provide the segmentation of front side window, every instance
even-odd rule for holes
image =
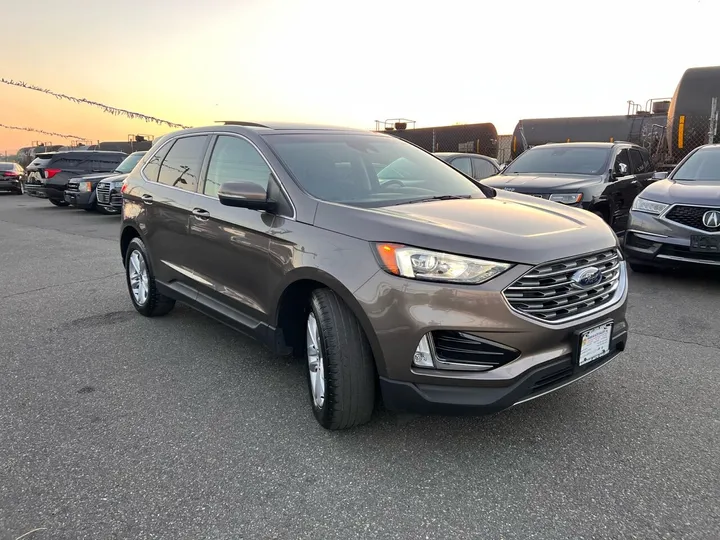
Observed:
[[[452,160],[451,165],[468,176],[472,176],[472,169],[471,162],[470,158],[466,157],[460,157]]]
[[[197,187],[208,136],[191,136],[179,138],[173,145],[161,165],[158,178],[160,184],[195,192]]]
[[[615,160],[614,167],[614,171],[617,177],[622,177],[631,174],[632,169],[628,149],[622,149],[618,154]]]
[[[146,178],[151,181],[156,182],[158,178],[161,164],[175,142],[174,141],[166,144],[159,149],[148,161],[142,170]]]
[[[720,182],[720,147],[709,148],[711,147],[698,150],[693,154],[675,171],[671,175],[673,180],[682,181],[705,181]]]
[[[204,185],[203,193],[210,196],[216,196],[219,188],[224,182],[249,182],[254,183],[267,190],[271,171],[264,159],[250,142],[244,139],[232,136],[219,136],[214,146],[210,160]]]
[[[273,151],[303,190],[321,200],[366,207],[375,207],[423,201],[437,197],[485,197],[482,189],[451,166],[428,153],[398,138],[359,133],[355,134],[319,133],[315,134],[268,134],[263,136]]]
[[[605,173],[610,154],[610,148],[594,147],[565,147],[561,146],[547,147],[537,146],[526,151],[510,164],[503,174],[564,174],[597,175]]]

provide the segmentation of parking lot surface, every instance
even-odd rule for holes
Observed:
[[[599,372],[572,386],[500,414],[477,418],[409,417],[380,412],[373,423],[348,432],[327,432],[317,425],[310,411],[302,362],[281,359],[219,323],[179,305],[167,318],[147,319],[135,313],[128,298],[118,246],[119,218],[52,206],[48,202],[10,195],[0,200],[0,540],[13,540],[31,530],[30,539],[428,538],[557,539],[625,538],[712,539],[720,538],[720,280],[701,275],[631,275],[629,310],[631,337],[627,352]]]

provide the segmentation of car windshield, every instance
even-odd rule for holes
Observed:
[[[313,196],[321,200],[365,207],[377,207],[443,198],[485,198],[482,188],[445,163],[413,145],[394,137],[365,134],[326,134],[266,134],[265,139],[302,188]]]
[[[131,172],[135,166],[140,160],[145,153],[146,152],[137,152],[130,155],[123,160],[117,167],[114,171],[119,173],[124,174]]]
[[[554,147],[535,147],[526,151],[510,164],[503,174],[566,174],[595,175],[602,174],[608,165],[610,154],[610,148],[574,147],[552,146]]]
[[[672,175],[672,180],[685,181],[713,181],[720,182],[720,147],[710,147],[698,150],[685,161]]]

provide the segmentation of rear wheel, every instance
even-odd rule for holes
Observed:
[[[69,203],[63,200],[55,199],[49,199],[52,204],[59,207],[64,207],[69,205]]]
[[[130,241],[125,257],[126,280],[133,305],[138,312],[147,317],[161,316],[170,312],[175,304],[175,300],[160,294],[157,289],[154,275],[150,266],[146,248],[141,239],[136,237]]]
[[[369,343],[359,322],[350,309],[339,296],[329,289],[318,289],[312,293],[310,310],[306,324],[306,348],[308,385],[311,404],[315,418],[325,428],[331,430],[345,429],[367,423],[371,418],[375,403],[375,372],[374,361]]]
[[[25,192],[24,183],[21,181],[19,185],[19,187],[15,192],[14,190],[14,194],[19,195],[23,195]]]

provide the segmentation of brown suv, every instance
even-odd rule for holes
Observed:
[[[346,428],[369,421],[380,393],[388,410],[450,414],[495,412],[525,402],[575,381],[607,363],[625,348],[628,332],[626,320],[627,274],[616,236],[602,219],[584,210],[484,186],[413,144],[388,135],[340,128],[227,122],[221,126],[188,129],[162,136],[126,179],[123,188],[121,248],[131,300],[141,315],[156,316],[168,313],[177,300],[257,338],[281,354],[295,353],[306,359],[310,402],[319,424],[330,429]]]

